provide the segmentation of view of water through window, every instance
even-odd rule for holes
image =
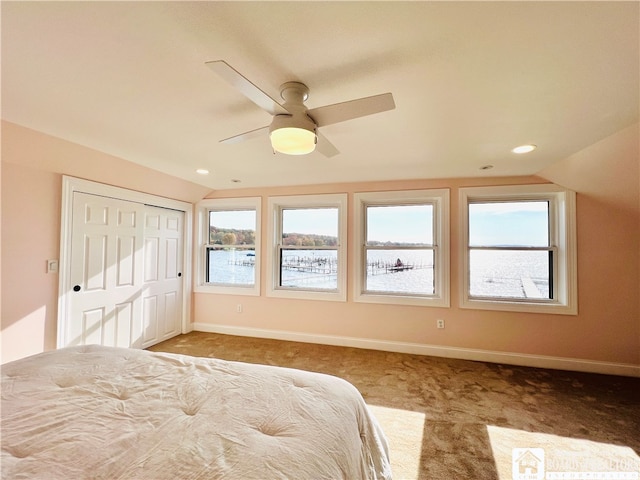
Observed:
[[[491,297],[529,299],[550,299],[549,264],[549,253],[545,251],[512,251],[472,250],[470,254],[469,264],[470,276],[470,295],[477,297]]]
[[[549,202],[545,200],[541,201],[526,200],[524,201],[507,201],[479,202],[469,204],[469,244],[471,248],[469,255],[469,294],[473,297],[525,299],[550,299],[553,293],[550,289],[551,268],[551,257],[550,250],[541,248],[549,247]],[[478,249],[473,247],[487,247],[490,249]]]
[[[469,294],[473,297],[526,299],[551,299],[551,250],[528,250],[549,245],[548,201],[528,201],[523,202],[488,202],[471,204],[469,212],[470,253],[469,258]],[[429,247],[433,240],[433,205],[400,205],[368,208],[365,291],[371,293],[425,295],[434,295],[434,249]],[[280,283],[281,287],[319,290],[336,290],[338,281],[337,236],[338,213],[336,208],[305,208],[283,210],[280,268]],[[255,284],[255,210],[210,212],[210,246],[208,250],[208,281],[212,283],[242,286]]]
[[[470,292],[473,296],[496,296],[508,298],[549,298],[549,268],[547,252],[517,252],[473,251],[470,260],[471,281]],[[367,290],[371,292],[410,293],[429,295],[434,293],[433,250],[398,250],[382,251],[370,250],[367,259]],[[336,288],[336,251],[292,250],[283,250],[282,283],[288,287],[327,290]],[[231,248],[212,251],[209,256],[209,269],[211,278],[217,283],[239,285],[252,285],[254,277],[255,253],[250,251]],[[398,258],[405,268],[397,268]]]

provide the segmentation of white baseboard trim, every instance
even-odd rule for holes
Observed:
[[[193,331],[223,334],[309,343],[360,348],[392,352],[424,355],[522,366],[635,377],[640,377],[640,365],[597,361],[581,359],[474,349],[378,340],[350,337],[309,334],[296,332],[200,323],[193,323]]]

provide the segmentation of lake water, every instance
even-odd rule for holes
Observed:
[[[512,298],[526,298],[533,295],[548,299],[549,290],[548,252],[473,251],[470,258],[471,294],[478,297],[486,296]],[[368,254],[366,287],[369,292],[408,293],[430,295],[434,294],[433,254],[431,250],[370,250]],[[335,251],[283,250],[282,286],[326,290],[337,289],[337,255]],[[215,250],[209,255],[209,273],[211,282],[236,285],[252,285],[254,277],[254,255],[246,250]],[[402,265],[395,266],[399,258]]]
[[[504,251],[476,250],[471,252],[470,259],[470,295],[478,297],[531,298],[549,298],[549,253],[545,251]]]

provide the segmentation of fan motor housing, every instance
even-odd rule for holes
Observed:
[[[282,98],[286,102],[298,103],[300,104],[307,100],[309,96],[309,90],[307,86],[300,82],[286,82],[280,86],[280,94]]]
[[[305,113],[301,114],[294,114],[290,115],[286,114],[278,115],[274,116],[269,128],[270,135],[275,130],[286,128],[298,128],[307,130],[316,133],[316,123]]]

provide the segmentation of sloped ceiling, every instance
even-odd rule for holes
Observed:
[[[534,173],[638,121],[639,89],[639,2],[205,2],[2,2],[2,118],[215,189],[395,179],[525,175]],[[317,152],[302,157],[273,154],[267,136],[236,144],[219,144],[221,139],[270,124],[271,117],[208,69],[204,62],[223,59],[274,98],[279,98],[279,84],[292,80],[305,82],[310,89],[309,108],[392,91],[397,109],[325,127],[321,131],[339,150],[341,154],[327,159]],[[517,156],[509,150],[527,142],[539,146],[533,153]],[[194,173],[197,168],[209,169],[207,177]]]

